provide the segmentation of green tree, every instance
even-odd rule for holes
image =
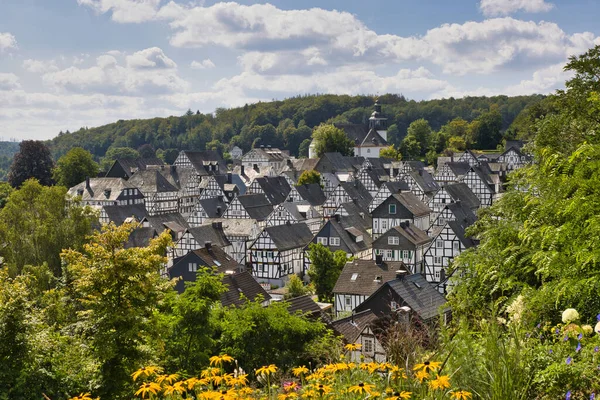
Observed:
[[[196,281],[187,283],[184,292],[180,295],[173,291],[169,296],[166,307],[162,312],[166,331],[163,335],[161,347],[165,348],[164,362],[169,369],[187,373],[193,375],[197,375],[201,369],[208,365],[208,361],[215,348],[214,327],[210,318],[211,310],[220,303],[220,296],[227,289],[222,282],[223,275],[217,274],[212,270],[204,268],[197,272]]]
[[[296,365],[307,365],[311,360],[306,357],[308,345],[321,338],[327,331],[323,323],[312,321],[301,315],[291,315],[287,309],[288,305],[284,302],[275,302],[267,307],[263,307],[260,299],[254,302],[249,302],[242,306],[216,310],[215,317],[218,322],[219,351],[235,357],[248,372],[265,365],[274,364],[285,371]]]
[[[13,191],[12,187],[9,183],[5,182],[0,182],[0,209],[4,208],[8,200],[8,198]]]
[[[53,172],[53,179],[55,180],[56,184],[68,188],[72,187],[84,181],[88,177],[97,177],[99,170],[99,166],[93,159],[91,153],[81,148],[77,147],[72,149],[66,154],[59,159]]]
[[[419,147],[419,156],[425,155],[429,147],[431,140],[432,131],[428,121],[422,118],[411,123],[408,128],[408,133],[404,140],[404,141],[413,139],[418,143]]]
[[[463,137],[454,136],[449,139],[448,144],[448,149],[449,149],[455,152],[458,152],[466,150],[467,145]]]
[[[300,143],[298,154],[300,158],[308,158],[309,154],[309,147],[312,141],[311,139],[305,139]]]
[[[312,283],[315,287],[315,291],[320,301],[332,301],[332,292],[336,282],[340,275],[345,265],[348,260],[345,252],[340,250],[333,253],[326,247],[320,243],[316,244],[312,243],[309,246],[309,257],[311,264],[308,273]]]
[[[166,149],[160,153],[157,150],[157,157],[158,157],[163,160],[166,164],[172,165],[175,161],[179,155],[179,151],[176,149]]]
[[[421,152],[421,148],[419,143],[414,136],[407,136],[402,142],[400,149],[401,154],[403,159],[410,160],[414,160],[419,158]]]
[[[84,245],[84,251],[67,250],[62,254],[75,299],[78,304],[78,320],[90,341],[90,345],[100,365],[102,384],[98,394],[103,398],[118,399],[131,398],[126,394],[131,388],[130,374],[150,359],[147,344],[156,331],[153,315],[157,307],[167,291],[171,290],[171,284],[160,276],[160,271],[166,262],[164,255],[168,246],[173,245],[167,231],[151,241],[148,247],[124,249],[124,246],[134,228],[133,224],[127,224],[117,227],[111,224],[103,228],[101,232],[93,234],[89,244]]]
[[[288,292],[285,298],[292,298],[302,296],[309,293],[309,290],[298,276],[294,274],[290,278],[286,285]]]
[[[500,131],[502,127],[502,117],[497,108],[492,108],[491,110],[482,114],[476,119],[477,123],[472,131],[474,142],[474,146],[479,149],[494,149],[501,140],[502,136]]]
[[[299,186],[307,184],[321,184],[321,178],[320,173],[314,170],[305,170],[307,171],[303,171],[299,178],[298,177],[297,186]]]
[[[313,130],[313,138],[315,142],[317,156],[321,157],[323,154],[331,152],[338,152],[345,156],[349,156],[353,154],[354,142],[348,138],[344,131],[332,125],[327,125],[323,124]]]
[[[131,148],[127,147],[111,147],[106,153],[102,159],[100,165],[103,171],[108,171],[116,159],[123,158],[130,158],[134,159],[140,157],[140,154],[135,150]]]
[[[152,158],[156,157],[156,152],[155,150],[150,144],[146,143],[139,147],[138,147],[137,151],[140,157],[145,158]]]
[[[14,157],[8,176],[8,181],[14,188],[18,188],[27,180],[31,178],[37,179],[43,185],[49,186],[53,184],[52,175],[52,171],[54,164],[48,147],[41,141],[26,140],[20,143],[20,151]]]
[[[0,247],[0,254],[8,266],[17,273],[26,265],[41,265],[46,262],[57,277],[62,274],[60,256],[61,250],[69,248],[80,249],[92,229],[92,224],[97,221],[97,215],[91,208],[82,206],[76,202],[68,202],[66,198],[66,187],[44,187],[33,179],[25,182],[20,189],[11,193],[5,206],[0,212],[0,241],[7,245]]]
[[[391,145],[381,150],[379,156],[382,158],[386,158],[394,160],[401,160],[402,158],[402,154],[396,149],[394,145]]]

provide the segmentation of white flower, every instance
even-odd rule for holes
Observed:
[[[562,314],[562,319],[563,323],[567,324],[574,321],[578,320],[580,317],[578,312],[573,308],[569,308],[565,310],[564,310]]]
[[[583,325],[582,328],[583,332],[587,334],[590,334],[594,332],[594,329],[590,326],[592,325]]]
[[[594,331],[598,333],[599,335],[600,333],[600,320],[596,325],[594,329]]]
[[[509,315],[511,322],[517,323],[517,324],[521,322],[522,317],[525,310],[525,301],[524,296],[520,295],[507,307],[507,311]]]

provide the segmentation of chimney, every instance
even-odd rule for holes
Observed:
[[[217,198],[217,199],[219,202],[223,202],[224,199],[222,195],[218,195]]]
[[[227,174],[227,183],[231,184],[232,182],[232,174],[233,173],[229,172]]]
[[[400,225],[400,226],[402,229],[406,229],[407,226],[405,222],[401,222]]]
[[[334,218],[336,222],[340,222],[340,216],[339,214],[335,214],[334,217]]]
[[[376,257],[375,261],[377,266],[382,266],[383,264],[383,255],[379,254],[377,254]]]
[[[291,160],[292,159],[287,159],[286,164],[290,167],[294,166],[293,165],[293,164]]]
[[[244,165],[241,165],[241,171],[240,171],[242,176],[246,175],[245,174],[245,169]]]
[[[204,245],[206,249],[210,251],[212,246],[212,242],[210,241],[205,241]]]
[[[221,206],[217,206],[216,210],[216,214],[217,216],[221,216],[221,211],[222,213]]]
[[[216,229],[222,230],[222,222],[212,222],[212,226],[215,230]]]
[[[86,189],[91,190],[90,179],[90,178],[88,175],[86,178],[86,187],[85,185]]]
[[[287,226],[291,226],[291,221],[290,220],[286,220],[286,224]]]
[[[407,276],[408,272],[404,270],[396,270],[395,272],[397,281],[398,280],[402,280]]]
[[[410,221],[406,220],[408,221],[405,221],[405,224],[407,228],[410,227]]]

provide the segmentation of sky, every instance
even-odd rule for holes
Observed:
[[[481,95],[549,93],[562,87],[569,74],[562,69],[570,56],[580,54],[600,43],[600,0],[312,0],[234,1],[230,2],[171,0],[0,0],[0,140],[49,139],[63,131],[102,125],[119,120],[183,115],[188,109],[211,112],[219,108],[313,93],[366,94],[400,93],[415,100]]]

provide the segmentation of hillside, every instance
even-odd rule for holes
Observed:
[[[0,181],[6,180],[6,177],[11,164],[15,153],[19,152],[19,142],[0,141]]]
[[[289,150],[293,154],[298,155],[301,143],[310,137],[312,128],[324,122],[340,122],[361,123],[368,120],[375,98],[370,96],[324,95],[310,95],[291,98],[285,100],[252,104],[243,107],[227,109],[218,108],[213,115],[189,111],[181,117],[155,118],[144,120],[121,120],[104,126],[61,134],[48,142],[55,157],[60,157],[73,147],[80,146],[88,150],[98,159],[104,156],[109,148],[128,147],[135,149],[147,144],[158,150],[204,149],[211,148],[226,150],[230,146],[237,145],[246,151],[254,145],[267,144]],[[408,100],[401,95],[387,94],[379,97],[384,113],[389,119],[388,141],[398,145],[405,135],[411,122],[424,117],[435,131],[451,120],[458,117],[471,121],[492,107],[497,107],[502,116],[502,131],[506,130],[524,108],[541,100],[543,96],[539,95],[512,97],[503,96],[454,98],[438,100],[418,101]]]

